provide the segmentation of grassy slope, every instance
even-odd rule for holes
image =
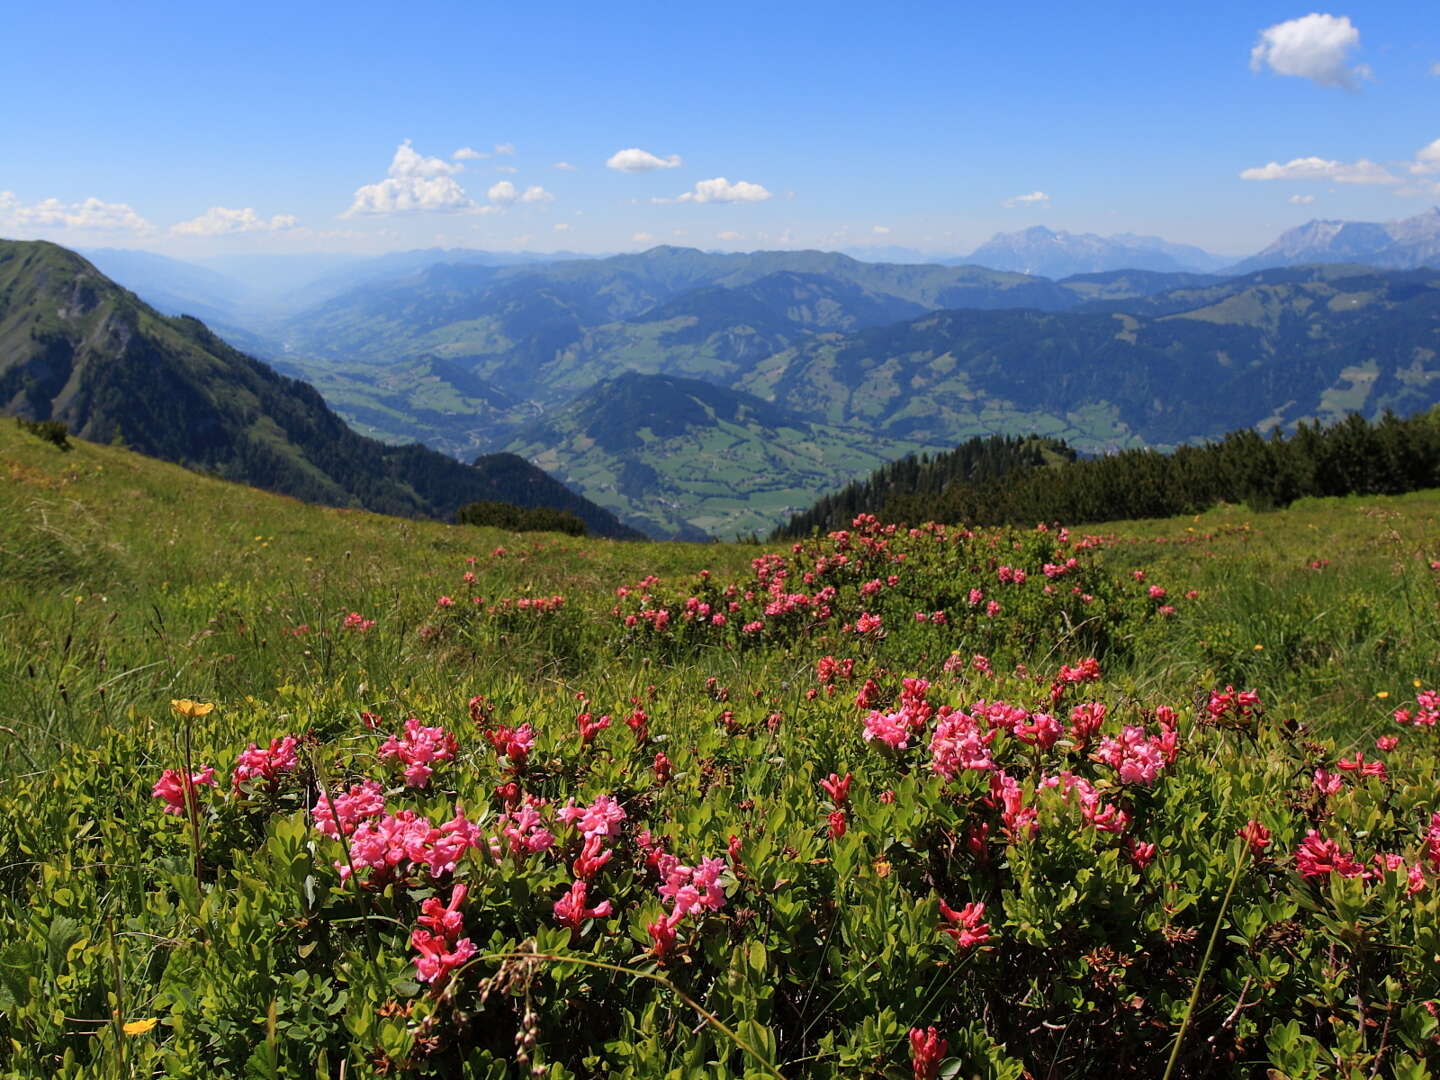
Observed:
[[[49,965],[68,979],[54,1021],[21,997],[9,1030],[26,1035],[8,1057],[20,1075],[60,1075],[57,1045],[114,1058],[79,1020],[108,1014],[104,917],[114,916],[130,1002],[124,1016],[167,1016],[153,1038],[129,1043],[136,1058],[159,1070],[158,1047],[231,1076],[262,1037],[256,1004],[279,999],[283,1042],[302,1055],[330,991],[294,982],[294,905],[278,837],[202,903],[189,898],[183,827],[157,813],[147,788],[180,751],[170,698],[214,700],[220,707],[196,727],[197,754],[225,769],[245,742],[288,730],[312,733],[338,770],[369,744],[354,732],[357,707],[444,723],[461,735],[466,767],[452,771],[468,806],[484,806],[496,777],[490,751],[464,718],[463,700],[484,692],[507,723],[534,721],[543,732],[543,770],[572,755],[577,690],[610,708],[640,696],[678,771],[668,811],[689,836],[720,837],[742,794],[799,816],[783,825],[801,866],[830,863],[816,836],[815,774],[856,767],[865,832],[889,827],[868,785],[888,767],[859,741],[848,695],[806,706],[818,642],[758,652],[707,650],[669,660],[640,652],[606,660],[601,644],[616,586],[652,573],[676,581],[706,566],[722,581],[741,573],[758,549],[739,545],[639,545],[496,533],[319,508],[206,478],[113,448],[83,444],[66,454],[3,423],[0,446],[0,816],[9,822],[0,924],[20,942],[58,941]],[[1139,569],[1170,588],[1181,616],[1149,623],[1106,666],[1106,697],[1125,710],[1229,682],[1257,688],[1271,706],[1252,772],[1234,781],[1233,797],[1258,805],[1261,775],[1281,792],[1294,775],[1283,724],[1296,721],[1334,757],[1369,746],[1394,705],[1437,670],[1436,606],[1440,493],[1327,503],[1259,517],[1224,509],[1186,521],[1126,523],[1104,553],[1112,571]],[[1153,822],[1176,874],[1201,896],[1199,908],[1165,917],[1206,933],[1229,872],[1222,842],[1248,810],[1218,805],[1238,760],[1230,742],[1191,732],[1216,758],[1190,759],[1172,784],[1174,809]],[[462,637],[424,640],[440,592],[465,600],[459,575],[476,555],[474,591],[490,597],[566,594],[571,617],[548,636],[521,625],[475,643]],[[1007,1046],[1037,1068],[1058,1060],[1081,1073],[1104,1055],[1110,1020],[1065,1012],[1059,995],[1050,1011],[1029,1012]],[[403,930],[383,925],[389,950],[369,976],[363,934],[335,931],[352,995],[406,996]],[[1218,1024],[1248,987],[1231,945],[1216,963],[1190,1059],[1198,1076]],[[881,1001],[847,1002],[827,974],[815,1020],[858,1040]],[[863,896],[837,939],[850,941],[894,902],[882,881],[863,873],[849,884]],[[930,1016],[898,1002],[863,1060],[902,1061],[904,1026]],[[1114,942],[1137,958],[1167,956],[1150,912],[1143,928],[1121,912]],[[1389,761],[1396,771],[1434,780],[1433,733],[1415,732]],[[630,737],[617,722],[591,784],[621,784]],[[734,743],[724,798],[706,798],[694,775]],[[168,977],[211,994],[195,1008],[169,1005],[154,973],[169,962]],[[1051,637],[1023,656],[1038,671],[1052,671],[1073,646]],[[1125,1036],[1163,1056],[1174,1015]],[[1179,952],[1177,981],[1155,975],[1170,1001],[1187,990],[1195,957]],[[713,718],[723,707],[760,732],[729,739]],[[799,718],[766,744],[763,716],[772,707]],[[336,629],[352,609],[379,623],[364,636]],[[947,648],[972,649],[939,631],[943,649],[919,660],[932,673]],[[209,824],[207,845],[254,846]],[[589,1000],[629,991],[598,982],[577,991]],[[985,979],[985,962],[957,966],[968,986]],[[547,911],[560,881],[544,878],[536,910]],[[1032,985],[1079,986],[1085,968]],[[723,706],[704,687],[708,675],[730,688]],[[1241,1061],[1264,1061],[1264,1042],[1252,1039]],[[1287,818],[1279,843],[1293,848],[1298,827]],[[1075,871],[1037,864],[1037,881]],[[38,987],[62,986],[37,963]],[[92,947],[65,952],[84,930]],[[1059,917],[1042,932],[1063,942]],[[1128,1075],[1159,1075],[1135,1060]]]
[[[29,746],[74,734],[72,717],[117,718],[132,704],[153,708],[175,695],[233,697],[304,674],[311,661],[277,638],[279,626],[326,625],[352,609],[413,626],[441,592],[454,591],[453,566],[470,554],[482,558],[479,591],[489,596],[563,593],[590,614],[609,612],[614,586],[653,573],[672,579],[706,567],[723,576],[738,573],[758,551],[746,545],[627,544],[544,535],[525,536],[318,507],[190,472],[116,448],[76,441],[66,454],[6,423],[0,425],[0,588],[7,646],[0,669],[0,723],[21,722]],[[1098,526],[1085,532],[1115,538],[1104,559],[1124,572],[1138,569],[1200,591],[1198,602],[1149,653],[1132,659],[1132,678],[1154,691],[1229,681],[1312,702],[1316,719],[1344,725],[1384,720],[1376,693],[1398,696],[1440,665],[1435,615],[1439,575],[1427,568],[1440,552],[1440,491],[1393,498],[1306,500],[1287,511],[1261,515],[1225,507],[1194,518]],[[501,670],[514,656],[476,660]],[[493,560],[488,553],[502,545],[511,553]]]

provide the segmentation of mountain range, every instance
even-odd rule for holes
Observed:
[[[1350,262],[1391,269],[1408,269],[1440,266],[1440,206],[1413,217],[1380,223],[1327,220],[1313,220],[1281,235],[1274,243],[1232,268],[1232,273],[1244,273],[1263,268],[1325,262]]]
[[[991,268],[1053,278],[1123,269],[1137,269],[1167,272],[1215,272],[1232,263],[1233,259],[1212,254],[1198,247],[1168,242],[1158,237],[1122,234],[1105,237],[1094,234],[1077,234],[1035,226],[1021,231],[997,234],[965,257],[965,262]]]
[[[470,466],[421,445],[391,446],[354,433],[310,385],[285,377],[227,344],[195,318],[163,316],[73,252],[46,242],[0,241],[0,412],[30,419],[63,421],[77,436],[95,441],[122,441],[140,452],[309,501],[409,516],[451,517],[459,506],[480,499],[569,510],[600,536],[636,537],[608,512],[572,492],[523,459],[511,454],[486,455]]]
[[[481,252],[414,252],[326,269],[321,279],[292,293],[323,299],[298,311],[272,311],[258,331],[223,323],[237,293],[216,270],[106,254],[117,271],[143,275],[175,305],[204,304],[224,335],[314,388],[356,429],[390,444],[417,441],[459,458],[509,451],[539,465],[630,526],[661,538],[763,532],[829,489],[909,452],[945,449],[977,434],[1012,433],[1061,437],[1083,453],[1201,441],[1240,427],[1287,428],[1302,420],[1428,408],[1440,393],[1434,308],[1440,272],[1326,263],[1221,274],[1194,269],[1206,253],[1146,237],[1098,237],[1033,229],[994,238],[989,250],[1000,255],[1150,262],[1053,278],[968,264],[874,263],[820,250],[716,254],[668,246],[620,256],[519,262]],[[1401,263],[1425,259],[1440,211],[1401,222],[1295,230],[1253,259],[1303,259],[1319,245],[1334,256],[1360,250]]]

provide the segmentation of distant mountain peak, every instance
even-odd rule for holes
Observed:
[[[1192,246],[1168,242],[1158,237],[1123,234],[1107,237],[1091,233],[1073,233],[1037,224],[1018,231],[996,234],[970,254],[968,262],[1000,270],[1010,270],[1058,279],[1078,274],[1126,269],[1168,272],[1204,272],[1216,270],[1228,260]]]
[[[1367,222],[1338,219],[1313,219],[1286,231],[1261,251],[1232,268],[1232,273],[1245,273],[1268,268],[1330,262],[1355,262],[1387,269],[1410,269],[1440,266],[1440,207],[1432,207],[1413,216],[1381,222]]]

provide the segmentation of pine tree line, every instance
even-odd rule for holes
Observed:
[[[1440,413],[1439,409],[1402,419],[1388,412],[1372,423],[1357,413],[1331,425],[1301,423],[1288,437],[1277,430],[1268,439],[1250,428],[1233,432],[1217,442],[1168,451],[1134,450],[1045,467],[1023,466],[990,477],[960,477],[938,488],[924,485],[931,479],[921,468],[916,486],[892,482],[914,468],[901,461],[822,501],[776,534],[791,537],[847,526],[854,513],[875,513],[882,521],[914,524],[926,521],[987,525],[1059,522],[1070,525],[1198,513],[1221,502],[1242,503],[1257,511],[1284,507],[1302,497],[1397,494],[1440,486]]]
[[[1004,477],[1014,471],[1074,460],[1076,453],[1060,440],[1035,436],[996,436],[976,436],[952,450],[937,454],[912,455],[881,467],[864,480],[856,481],[823,499],[776,530],[771,539],[791,539],[848,527],[858,513],[879,513],[895,499],[935,497],[956,483],[979,483]]]

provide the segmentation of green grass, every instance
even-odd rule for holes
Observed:
[[[311,507],[89,442],[66,452],[6,424],[0,431],[0,1076],[522,1076],[518,1044],[549,1077],[909,1077],[908,1031],[934,1024],[950,1045],[946,1076],[1159,1075],[1172,1058],[1176,1076],[1429,1076],[1439,1065],[1429,1001],[1440,995],[1440,906],[1432,871],[1414,898],[1399,879],[1299,878],[1291,854],[1312,827],[1364,861],[1384,850],[1413,859],[1440,780],[1434,730],[1398,729],[1389,715],[1439,672],[1440,494],[1306,502],[1270,515],[1224,507],[1195,518],[1088,528],[1107,541],[1044,595],[1054,534],[991,532],[949,546],[898,536],[831,577],[846,624],[862,609],[884,614],[883,634],[862,638],[830,621],[771,616],[761,635],[680,620],[687,595],[724,608],[727,584],[754,589],[752,559],[777,550],[798,565],[782,592],[817,590],[799,572],[834,547],[629,544],[459,527]],[[981,772],[941,783],[923,746],[887,755],[863,740],[855,695],[869,677],[890,709],[907,675],[929,678],[935,705],[1001,698],[1068,719],[1072,702],[1105,701],[1110,736],[1163,703],[1179,713],[1180,754],[1153,788],[1123,786],[1082,747],[1035,750],[1002,733],[993,750],[1041,816],[1038,838],[1008,844]],[[461,912],[479,953],[445,990],[417,981],[409,939],[424,900],[452,889],[417,872],[357,892],[333,868],[352,857],[310,825],[317,790],[381,777],[388,804],[444,821],[460,808],[489,835],[499,828],[497,786],[514,780],[541,798],[566,854],[497,863],[472,853],[453,874],[471,890]],[[646,827],[690,866],[705,856],[730,858],[724,910],[685,917],[674,955],[657,960],[645,927],[664,913],[638,840]],[[613,792],[629,815],[589,899],[615,904],[572,936],[554,921],[579,845],[553,809]],[[360,712],[383,714],[382,734],[412,715],[454,734],[458,751],[423,792],[402,787]],[[187,754],[217,769],[221,790],[202,789],[198,881],[187,821],[162,814],[149,789]],[[291,732],[301,738],[301,769],[270,792],[229,795],[226,779],[241,749]],[[1087,826],[1074,805],[1034,787],[1040,770],[1086,776],[1133,820],[1124,838]],[[1379,732],[1403,734],[1386,781],[1350,779],[1328,802],[1310,790],[1313,769],[1372,746]],[[469,715],[472,696],[483,695],[483,726],[533,724],[538,736],[527,772],[506,769]],[[1196,699],[1229,683],[1261,693],[1264,717],[1232,728],[1205,723]],[[937,930],[937,900],[984,903],[990,941],[961,951]],[[831,838],[820,777],[855,773],[844,837]],[[1236,869],[1235,828],[1254,817],[1274,832],[1271,852]],[[1105,677],[1049,697],[1056,669],[1094,654]],[[816,660],[829,654],[857,661],[833,696],[817,678]],[[565,607],[537,617],[495,603],[559,594]],[[578,744],[579,711],[614,718],[590,748]],[[665,634],[622,616],[662,606],[677,614]],[[216,703],[214,712],[187,724],[170,710],[177,697]],[[977,584],[1004,606],[994,619],[975,613],[963,598]],[[1137,870],[1126,854],[1129,839],[1156,843],[1155,861]],[[1024,587],[997,583],[1002,562],[1031,568]],[[640,707],[651,739],[639,745],[621,721]],[[1149,585],[1164,586],[1176,616],[1159,617]],[[341,629],[350,611],[377,622],[368,633]],[[655,753],[670,759],[670,780],[655,779]],[[119,1025],[152,1019],[154,1029],[130,1036]],[[996,674],[976,673],[972,654],[988,655]],[[911,619],[940,607],[946,626]]]

